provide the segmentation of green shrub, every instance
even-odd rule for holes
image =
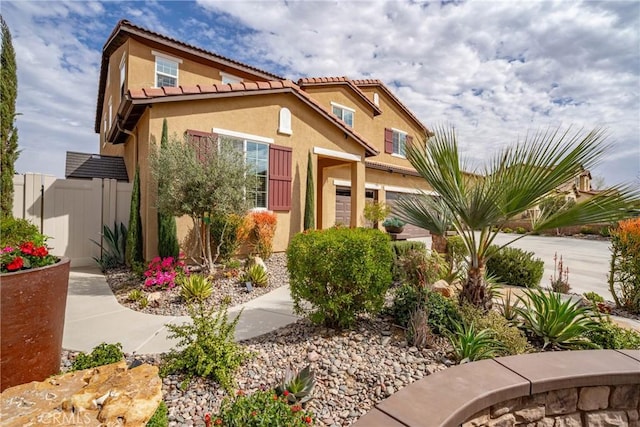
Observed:
[[[400,263],[401,258],[411,251],[417,251],[426,253],[426,245],[424,242],[416,241],[390,241],[391,249],[392,247],[393,257],[392,276],[394,281],[397,281],[401,279],[401,271],[402,271]]]
[[[260,287],[264,287],[268,286],[268,275],[266,271],[262,265],[258,264],[252,264],[247,270],[244,276],[243,281],[247,282],[251,282],[255,286]]]
[[[374,314],[380,311],[383,305],[385,293],[391,282],[391,274],[392,254],[388,236],[376,229],[353,229],[333,228],[333,229],[309,231],[295,235],[287,250],[287,267],[289,272],[291,293],[296,313],[306,313],[303,301],[308,301],[311,307],[307,314],[313,322],[341,328],[352,326],[359,314],[368,313]]]
[[[89,354],[82,352],[78,354],[71,367],[70,371],[75,371],[87,369],[114,363],[119,362],[124,359],[124,355],[122,351],[122,346],[120,343],[112,344],[102,343],[93,348],[92,352]]]
[[[524,234],[528,231],[523,227],[516,227],[515,232],[518,234]]]
[[[500,356],[515,355],[530,352],[532,349],[524,333],[498,312],[494,311],[485,312],[479,308],[466,304],[459,310],[464,323],[469,324],[474,324],[479,330],[490,329],[493,333],[494,338],[502,343],[502,347],[496,354]]]
[[[447,298],[436,292],[429,291],[427,288],[417,287],[408,284],[404,284],[397,289],[395,293],[393,304],[390,311],[397,324],[403,327],[407,327],[413,312],[414,312],[422,307],[428,314],[428,322],[433,332],[440,335],[444,335],[448,331],[454,331],[456,322],[462,321],[455,302]]]
[[[604,226],[599,229],[599,234],[603,237],[610,237],[611,235],[610,231],[611,231],[609,226]]]
[[[213,244],[213,251],[215,252],[218,245],[220,249],[219,258],[223,263],[229,261],[236,253],[243,242],[239,237],[239,233],[244,221],[243,217],[233,214],[228,215],[216,215],[211,218],[211,237]]]
[[[598,294],[594,292],[587,292],[582,294],[584,295],[583,296],[594,305],[597,305],[598,303],[602,303],[604,302],[604,298]]]
[[[21,243],[32,241],[36,246],[40,246],[44,244],[46,240],[37,227],[25,219],[16,219],[10,216],[3,216],[0,220],[0,248],[4,248],[8,246],[13,247],[19,246]]]
[[[448,271],[445,279],[449,282],[459,277],[464,273],[465,263],[465,259],[468,255],[468,251],[464,241],[461,236],[457,235],[447,237],[447,247],[446,260],[448,264]]]
[[[126,243],[125,258],[127,265],[133,266],[137,263],[144,263],[143,250],[142,221],[140,211],[140,200],[141,196],[140,191],[140,185],[139,166],[136,166],[131,197],[130,209],[130,213]]]
[[[524,296],[519,296],[522,306],[515,309],[522,320],[522,328],[533,336],[543,341],[542,349],[550,346],[562,348],[583,347],[596,347],[585,336],[587,332],[600,328],[592,309],[579,306],[580,302],[572,302],[571,298],[563,302],[560,294],[539,289],[529,289],[524,291]]]
[[[190,276],[186,276],[180,279],[180,294],[184,300],[188,302],[193,301],[203,302],[213,294],[213,285],[210,279],[200,274],[191,274]]]
[[[503,345],[496,337],[494,332],[490,329],[478,329],[473,323],[469,324],[463,322],[459,323],[455,323],[455,330],[447,335],[453,347],[456,360],[461,364],[478,360],[490,358],[497,356],[503,351]]]
[[[447,269],[446,263],[440,254],[432,250],[429,254],[423,251],[409,251],[399,259],[400,279],[404,282],[408,283],[414,286],[423,287],[434,283],[441,278],[446,275]]]
[[[635,218],[620,222],[618,228],[611,231],[611,248],[612,254],[609,277],[609,289],[617,306],[621,306],[634,313],[640,313],[640,218]]]
[[[529,287],[536,287],[539,285],[544,273],[544,262],[538,258],[534,259],[534,253],[515,248],[505,247],[498,251],[490,258],[486,261],[486,270],[488,275],[496,276],[503,284],[507,285]]]
[[[101,258],[94,257],[93,259],[99,264],[102,271],[104,272],[108,269],[125,265],[126,242],[127,236],[127,227],[122,223],[120,223],[120,228],[114,221],[114,229],[112,230],[105,223],[103,226],[102,243],[96,241],[92,239],[90,240],[101,248]]]
[[[177,234],[176,220],[173,214],[164,212],[159,208],[157,212],[158,232],[158,254],[161,258],[172,257],[176,259],[179,258],[179,244]],[[163,124],[161,139],[160,150],[166,150],[168,145],[168,130],[167,121],[165,117]],[[169,178],[162,174],[158,179],[158,194],[168,191],[168,185],[167,181]]]
[[[224,399],[219,413],[211,424],[233,427],[255,427],[274,426],[299,427],[311,425],[313,421],[312,414],[302,409],[300,405],[289,406],[284,396],[279,398],[273,391],[258,391],[250,395],[245,395],[241,392],[232,400],[228,398]]]
[[[502,229],[502,232],[505,233],[510,234],[508,233],[513,233],[513,229],[509,228],[510,227],[506,227]]]
[[[150,420],[147,422],[146,427],[168,427],[168,409],[164,401],[161,401],[158,407]]]
[[[607,318],[602,318],[599,328],[594,328],[586,333],[586,337],[595,344],[604,349],[633,349],[640,350],[640,333],[635,331],[620,327]]]
[[[406,222],[396,217],[392,217],[387,219],[382,223],[383,227],[388,227],[401,228],[405,226]]]
[[[137,302],[141,300],[144,296],[141,290],[137,289],[133,289],[128,293],[127,298],[129,301],[133,302]]]
[[[179,325],[167,324],[170,339],[178,338],[177,349],[173,348],[165,357],[161,369],[161,374],[181,373],[186,375],[185,385],[194,376],[208,378],[217,382],[230,394],[234,382],[233,375],[244,361],[248,359],[250,355],[238,344],[234,340],[235,328],[240,318],[241,312],[232,322],[228,322],[227,306],[223,305],[217,309],[207,309],[201,304],[188,304],[188,312],[194,323],[187,323]]]

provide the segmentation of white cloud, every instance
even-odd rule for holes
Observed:
[[[2,13],[12,32],[17,55],[19,76],[18,123],[22,153],[17,165],[19,171],[33,170],[62,175],[65,150],[97,152],[98,138],[93,129],[101,48],[118,19],[126,19],[151,29],[294,79],[303,76],[329,76],[370,77],[382,79],[426,124],[455,123],[465,153],[477,159],[506,144],[513,143],[529,129],[572,124],[589,129],[599,125],[608,127],[616,149],[594,173],[605,175],[608,183],[634,179],[640,172],[640,2],[493,2],[483,1],[444,5],[397,1],[307,2],[214,2],[202,0],[198,4],[183,2],[3,2]]]

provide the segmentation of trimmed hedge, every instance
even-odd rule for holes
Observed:
[[[388,235],[376,229],[363,229],[333,228],[333,229],[309,231],[295,235],[287,250],[287,266],[290,277],[291,294],[296,312],[300,314],[307,314],[313,322],[332,327],[347,328],[354,324],[358,315],[366,313],[375,314],[382,309],[385,294],[391,282],[391,268],[393,257]],[[306,301],[310,304],[311,309],[305,309]]]
[[[491,276],[497,277],[500,282],[506,285],[519,286],[530,288],[539,286],[544,273],[544,262],[538,258],[534,258],[534,253],[521,250],[517,248],[505,247],[488,259],[486,265],[487,274]]]

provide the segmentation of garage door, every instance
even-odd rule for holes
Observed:
[[[348,226],[350,225],[351,206],[351,192],[349,187],[336,187],[336,224]],[[365,196],[368,203],[374,201],[375,195],[375,190],[366,190]]]
[[[402,237],[411,238],[426,237],[430,235],[429,231],[413,225],[407,224],[404,228],[402,235]],[[395,192],[386,192],[386,204],[391,207],[393,207],[396,201],[400,198],[406,195],[405,193]]]

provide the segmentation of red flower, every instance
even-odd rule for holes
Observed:
[[[211,415],[208,413],[206,413],[204,419],[206,427],[210,427],[211,423]]]
[[[14,271],[18,270],[22,268],[24,264],[23,259],[19,256],[17,256],[6,267],[8,271]]]
[[[245,396],[245,392],[244,391],[240,389],[240,390],[237,391],[237,396]]]
[[[257,413],[255,410],[251,412],[251,416],[255,417],[257,414]]]
[[[218,419],[215,420],[214,424],[217,425],[222,425],[222,420],[218,418]]]
[[[312,418],[310,416],[306,416],[304,419],[304,420],[307,424],[311,424],[312,422]]]
[[[291,407],[291,411],[295,413],[296,412],[300,411],[302,409],[300,405],[295,405]]]
[[[34,249],[36,250],[33,251],[33,255],[39,257],[44,257],[48,255],[48,251],[46,247],[45,246],[41,246]]]
[[[290,393],[288,392],[290,391],[286,390],[283,392],[283,396],[287,397]]]
[[[34,246],[33,242],[25,242],[27,243],[23,243],[20,247],[21,252],[24,254],[28,255],[32,255],[34,251]]]

